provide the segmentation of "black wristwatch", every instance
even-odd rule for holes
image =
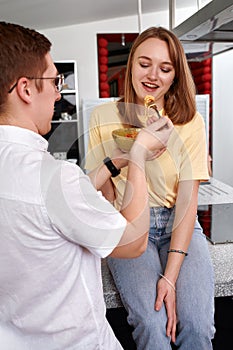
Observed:
[[[106,157],[103,161],[106,166],[111,173],[112,174],[111,177],[115,177],[119,175],[121,171],[120,169],[117,169],[109,157]]]

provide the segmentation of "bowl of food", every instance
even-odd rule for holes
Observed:
[[[113,130],[112,133],[113,138],[118,147],[124,152],[129,152],[140,130],[140,128],[135,128],[131,127],[133,128],[124,128]]]

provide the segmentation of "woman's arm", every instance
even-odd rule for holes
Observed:
[[[178,193],[176,202],[175,213],[175,217],[173,226],[173,230],[171,238],[170,249],[179,249],[185,252],[187,252],[192,236],[196,219],[197,211],[198,199],[198,195],[199,181],[186,180],[179,183]],[[185,255],[177,253],[169,253],[166,268],[164,272],[165,276],[175,284],[178,277],[181,266]]]
[[[176,203],[174,224],[173,225],[173,230],[171,238],[170,249],[180,250],[187,252],[192,236],[196,219],[198,199],[199,180],[187,180],[179,183],[178,193]],[[185,255],[173,252],[175,253],[169,253],[166,266],[164,273],[165,278],[160,279],[157,286],[157,298],[155,304],[155,308],[158,312],[161,308],[164,301],[167,311],[168,318],[167,331],[167,335],[172,337],[172,341],[175,342],[176,320],[176,315],[175,294],[173,289],[166,280],[166,278],[175,286]]]

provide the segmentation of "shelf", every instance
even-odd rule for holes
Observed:
[[[77,119],[73,119],[71,120],[53,120],[50,122],[55,123],[70,123],[75,122],[76,123],[79,121]]]
[[[61,97],[55,104],[53,118],[51,121],[51,129],[49,133],[44,136],[49,142],[48,150],[56,159],[76,159],[78,164],[80,156],[79,142],[79,121],[78,119],[79,103],[77,69],[76,61],[72,60],[67,61],[56,61],[54,62],[57,69],[60,74],[64,74],[65,81],[63,87],[65,88],[61,92]],[[69,118],[73,119],[65,119]]]
[[[77,93],[77,91],[73,89],[65,89],[61,91],[61,94],[73,94]]]

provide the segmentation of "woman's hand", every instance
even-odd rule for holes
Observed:
[[[176,293],[172,286],[168,284],[168,282],[163,278],[162,278],[158,281],[157,286],[157,297],[155,303],[155,311],[159,311],[164,303],[166,309],[167,315],[167,321],[166,336],[171,337],[171,341],[175,343],[176,337],[176,325],[177,321],[176,310]]]

